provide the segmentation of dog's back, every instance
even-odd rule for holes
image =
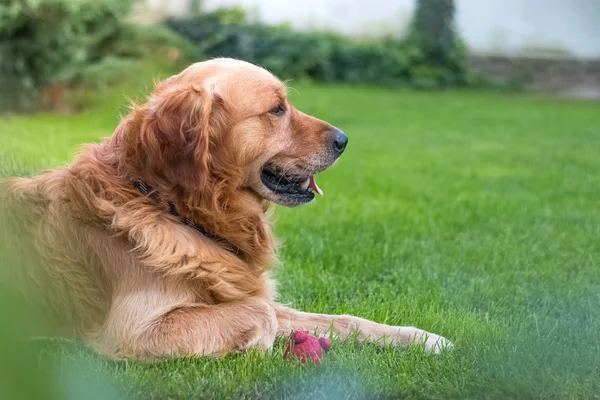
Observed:
[[[76,223],[68,212],[68,202],[64,199],[66,175],[64,169],[49,171],[30,179],[18,178],[0,180],[0,271],[3,284],[17,295],[23,306],[32,306],[36,313],[49,325],[58,324],[63,332],[44,332],[39,334],[51,334],[90,328],[93,321],[103,320],[99,315],[105,312],[105,294],[97,292],[105,287],[98,282],[102,277],[100,266],[89,246],[88,238],[90,234],[82,224]]]

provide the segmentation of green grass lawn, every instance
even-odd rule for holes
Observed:
[[[345,130],[350,138],[348,149],[338,164],[318,178],[326,196],[298,209],[277,209],[277,234],[285,243],[282,251],[283,267],[277,271],[281,300],[305,311],[336,313],[349,313],[392,325],[413,325],[445,336],[454,341],[456,348],[439,356],[426,355],[417,349],[381,349],[375,345],[335,342],[319,369],[283,361],[284,341],[278,341],[272,353],[230,356],[222,359],[174,360],[156,365],[107,362],[75,344],[47,345],[29,368],[51,368],[59,373],[54,382],[70,382],[73,399],[108,397],[101,383],[110,382],[121,395],[141,399],[230,398],[497,398],[539,398],[568,399],[600,398],[600,103],[537,98],[526,96],[472,93],[413,93],[370,88],[299,85],[291,99],[301,110],[327,120]],[[111,134],[127,94],[136,96],[138,89],[124,88],[98,100],[91,111],[72,116],[11,117],[0,121],[0,174],[26,173],[68,162],[78,145]],[[80,376],[93,377],[96,383],[78,380]]]

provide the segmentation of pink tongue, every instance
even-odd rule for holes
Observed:
[[[309,187],[311,188],[317,193],[321,196],[323,196],[323,192],[319,187],[317,184],[315,178],[314,180],[314,176],[311,176],[310,179]]]

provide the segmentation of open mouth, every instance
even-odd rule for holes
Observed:
[[[261,179],[262,183],[270,190],[278,195],[281,199],[283,203],[290,204],[300,204],[310,202],[314,197],[315,192],[320,195],[323,195],[323,191],[319,188],[313,175],[293,175],[284,173],[275,166],[268,165],[262,168]]]

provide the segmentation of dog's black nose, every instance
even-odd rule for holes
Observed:
[[[334,132],[334,149],[336,152],[341,154],[345,149],[347,145],[348,141],[348,138],[346,134],[340,130],[336,128]]]

